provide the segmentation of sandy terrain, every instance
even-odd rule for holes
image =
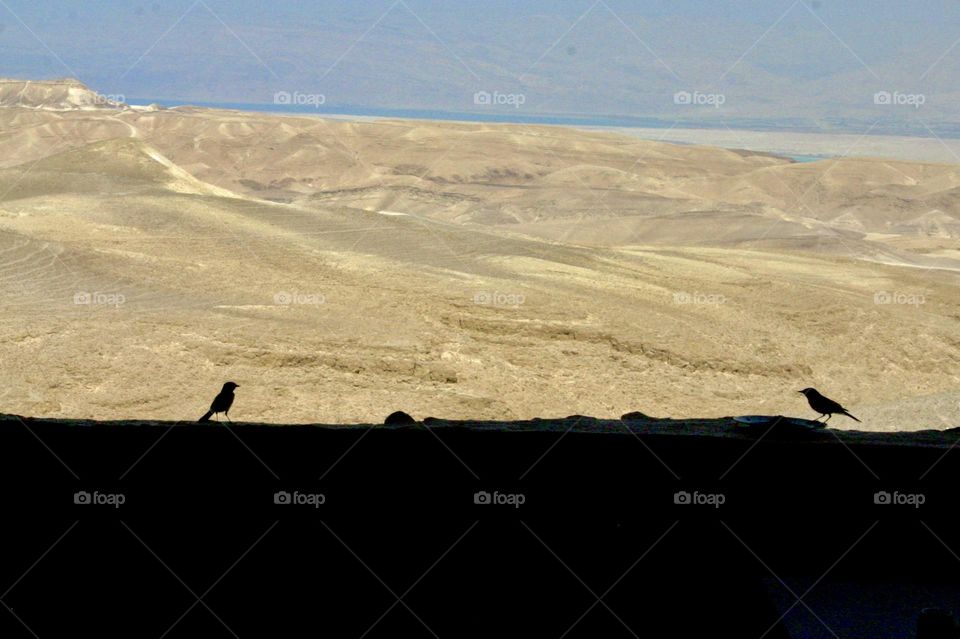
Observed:
[[[960,424],[960,305],[955,268],[960,268],[960,168],[950,165],[864,159],[798,164],[768,155],[658,143],[608,134],[544,127],[391,121],[362,123],[192,109],[145,111],[122,106],[60,110],[0,107],[0,327],[4,382],[0,394],[3,412],[42,416],[178,419],[198,418],[226,378],[238,382],[236,419],[275,422],[370,422],[398,409],[446,418],[513,419],[575,413],[612,417],[631,410],[672,417],[713,417],[752,412],[812,416],[796,389],[814,385],[842,402],[865,423],[830,422],[874,430],[938,428]]]
[[[612,127],[601,129],[644,139],[685,144],[706,144],[729,148],[737,148],[793,156],[806,156],[810,158],[851,157],[878,157],[923,162],[960,163],[960,140],[942,137],[934,137],[932,132],[926,137],[878,135],[866,125],[860,133],[835,133],[827,134],[803,132],[754,131],[727,128],[697,129],[674,127],[669,129]]]

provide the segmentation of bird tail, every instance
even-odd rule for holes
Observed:
[[[198,422],[208,422],[212,416],[213,415],[213,411],[209,411],[199,419]]]
[[[845,410],[843,412],[844,416],[845,415],[857,422],[861,424],[860,420]]]

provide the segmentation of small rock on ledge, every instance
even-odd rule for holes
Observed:
[[[622,415],[620,419],[623,421],[654,421],[660,418],[658,418],[649,416],[643,413],[638,411],[634,411]]]
[[[396,411],[387,416],[384,421],[384,425],[395,425],[416,424],[417,422],[408,414],[402,411]]]

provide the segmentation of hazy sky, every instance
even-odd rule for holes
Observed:
[[[388,0],[368,2],[329,1],[167,0],[157,2],[4,0],[0,4],[0,75],[32,78],[74,75],[102,93],[177,100],[271,103],[278,92],[322,96],[325,106],[346,105],[467,111],[486,108],[541,113],[717,118],[885,120],[959,122],[960,1],[936,0],[909,3],[886,0],[729,1],[703,0],[629,1],[625,0],[487,1]],[[502,94],[501,104],[477,104],[477,91]],[[889,105],[874,95],[885,91],[893,96]],[[690,105],[675,95],[691,93]]]

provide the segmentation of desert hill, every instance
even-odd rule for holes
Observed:
[[[0,78],[0,107],[13,107],[56,111],[102,109],[118,109],[125,108],[121,101],[98,93],[77,80],[68,78],[59,80],[35,81]]]
[[[653,142],[605,133],[574,131],[555,127],[407,121],[354,122],[183,107],[156,112],[128,109],[117,112],[36,112],[20,108],[0,109],[0,121],[9,133],[0,142],[5,166],[34,160],[69,147],[120,137],[142,138],[175,164],[199,180],[254,198],[315,208],[344,206],[372,211],[388,210],[557,241],[606,246],[637,244],[679,244],[810,249],[923,266],[956,267],[958,262],[934,240],[958,240],[960,217],[960,173],[955,165],[854,158],[800,164],[768,154]],[[930,239],[931,245],[908,251],[891,236]],[[691,214],[709,223],[689,224]]]
[[[238,382],[237,418],[283,422],[360,422],[377,420],[398,407],[416,414],[455,418],[517,419],[573,413],[611,416],[639,408],[652,415],[716,417],[741,413],[808,414],[795,389],[813,385],[842,400],[872,431],[955,426],[960,347],[955,334],[960,308],[952,265],[957,258],[955,167],[872,160],[843,160],[802,165],[768,155],[664,144],[555,128],[409,122],[351,122],[193,109],[52,112],[16,107],[0,109],[5,134],[0,140],[0,293],[6,301],[0,320],[0,357],[10,371],[0,397],[7,412],[50,416],[195,419],[227,377]],[[815,194],[807,207],[791,206],[782,181]]]

